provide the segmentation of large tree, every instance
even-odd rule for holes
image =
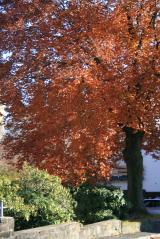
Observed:
[[[8,115],[6,119],[8,131],[5,143],[7,150],[6,158],[17,155],[16,165],[20,166],[25,160],[61,177],[63,181],[76,184],[85,180],[100,181],[109,176],[116,160],[123,154],[128,170],[128,196],[135,209],[141,209],[143,205],[142,185],[143,169],[143,159],[141,153],[142,148],[158,157],[160,126],[159,122],[160,106],[158,38],[159,17],[158,12],[159,5],[157,0],[100,1],[86,0],[59,1],[49,0],[24,0],[14,1],[2,1],[0,13],[2,30],[0,46],[1,50],[1,103],[7,106]]]

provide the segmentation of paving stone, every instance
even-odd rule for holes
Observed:
[[[139,232],[141,233],[129,234],[119,236],[109,237],[101,237],[95,239],[160,239],[160,234],[148,233],[147,233]]]

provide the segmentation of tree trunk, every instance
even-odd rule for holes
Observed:
[[[144,132],[142,131],[136,131],[133,129],[125,126],[124,130],[126,137],[126,145],[125,149],[123,153],[125,162],[126,162],[127,167],[128,187],[128,199],[131,203],[134,211],[139,211],[144,210],[143,199],[143,158],[141,152],[141,145],[144,134]]]

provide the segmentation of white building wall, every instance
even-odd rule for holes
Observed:
[[[121,189],[122,190],[127,190],[127,182],[125,181],[112,181],[111,184],[112,185]]]
[[[160,192],[160,160],[157,160],[153,159],[151,155],[147,155],[143,152],[142,151],[144,162],[144,174],[143,185],[143,189],[147,192]],[[127,190],[127,182],[125,181],[113,181],[110,183],[114,186],[118,187],[123,190]],[[123,163],[124,165],[124,162]]]
[[[154,159],[149,155],[144,155],[144,172],[143,189],[147,192],[160,192],[160,160],[156,160]]]
[[[4,105],[0,105],[0,143],[2,141],[4,134],[5,130],[4,127],[3,118],[5,113],[5,109]]]

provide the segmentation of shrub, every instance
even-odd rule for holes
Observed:
[[[77,206],[75,211],[76,217],[76,219],[83,223],[91,223],[109,219],[118,218],[123,218],[128,209],[128,207],[127,203],[124,198],[123,191],[113,188],[108,188],[104,186],[94,186],[86,184],[82,184],[79,188],[73,190],[73,196],[74,198],[77,202]]]
[[[29,206],[24,204],[24,199],[19,196],[18,194],[19,186],[17,182],[16,184],[15,178],[13,182],[13,179],[11,174],[10,176],[8,172],[7,175],[5,175],[1,173],[0,178],[0,200],[3,200],[5,205],[6,207],[7,205],[7,210],[5,210],[6,213],[11,216],[12,215],[15,213],[16,217],[19,218],[19,217],[27,219],[28,217],[28,213],[30,213],[31,209]]]
[[[7,214],[14,217],[16,222],[16,229],[21,229],[39,226],[51,224],[55,224],[69,221],[73,219],[74,211],[73,213],[74,201],[69,191],[61,185],[61,182],[59,178],[54,176],[49,175],[46,171],[39,170],[28,165],[24,165],[23,169],[18,173],[17,179],[10,179],[9,176],[2,176],[0,179],[0,198],[3,199],[7,207]]]

